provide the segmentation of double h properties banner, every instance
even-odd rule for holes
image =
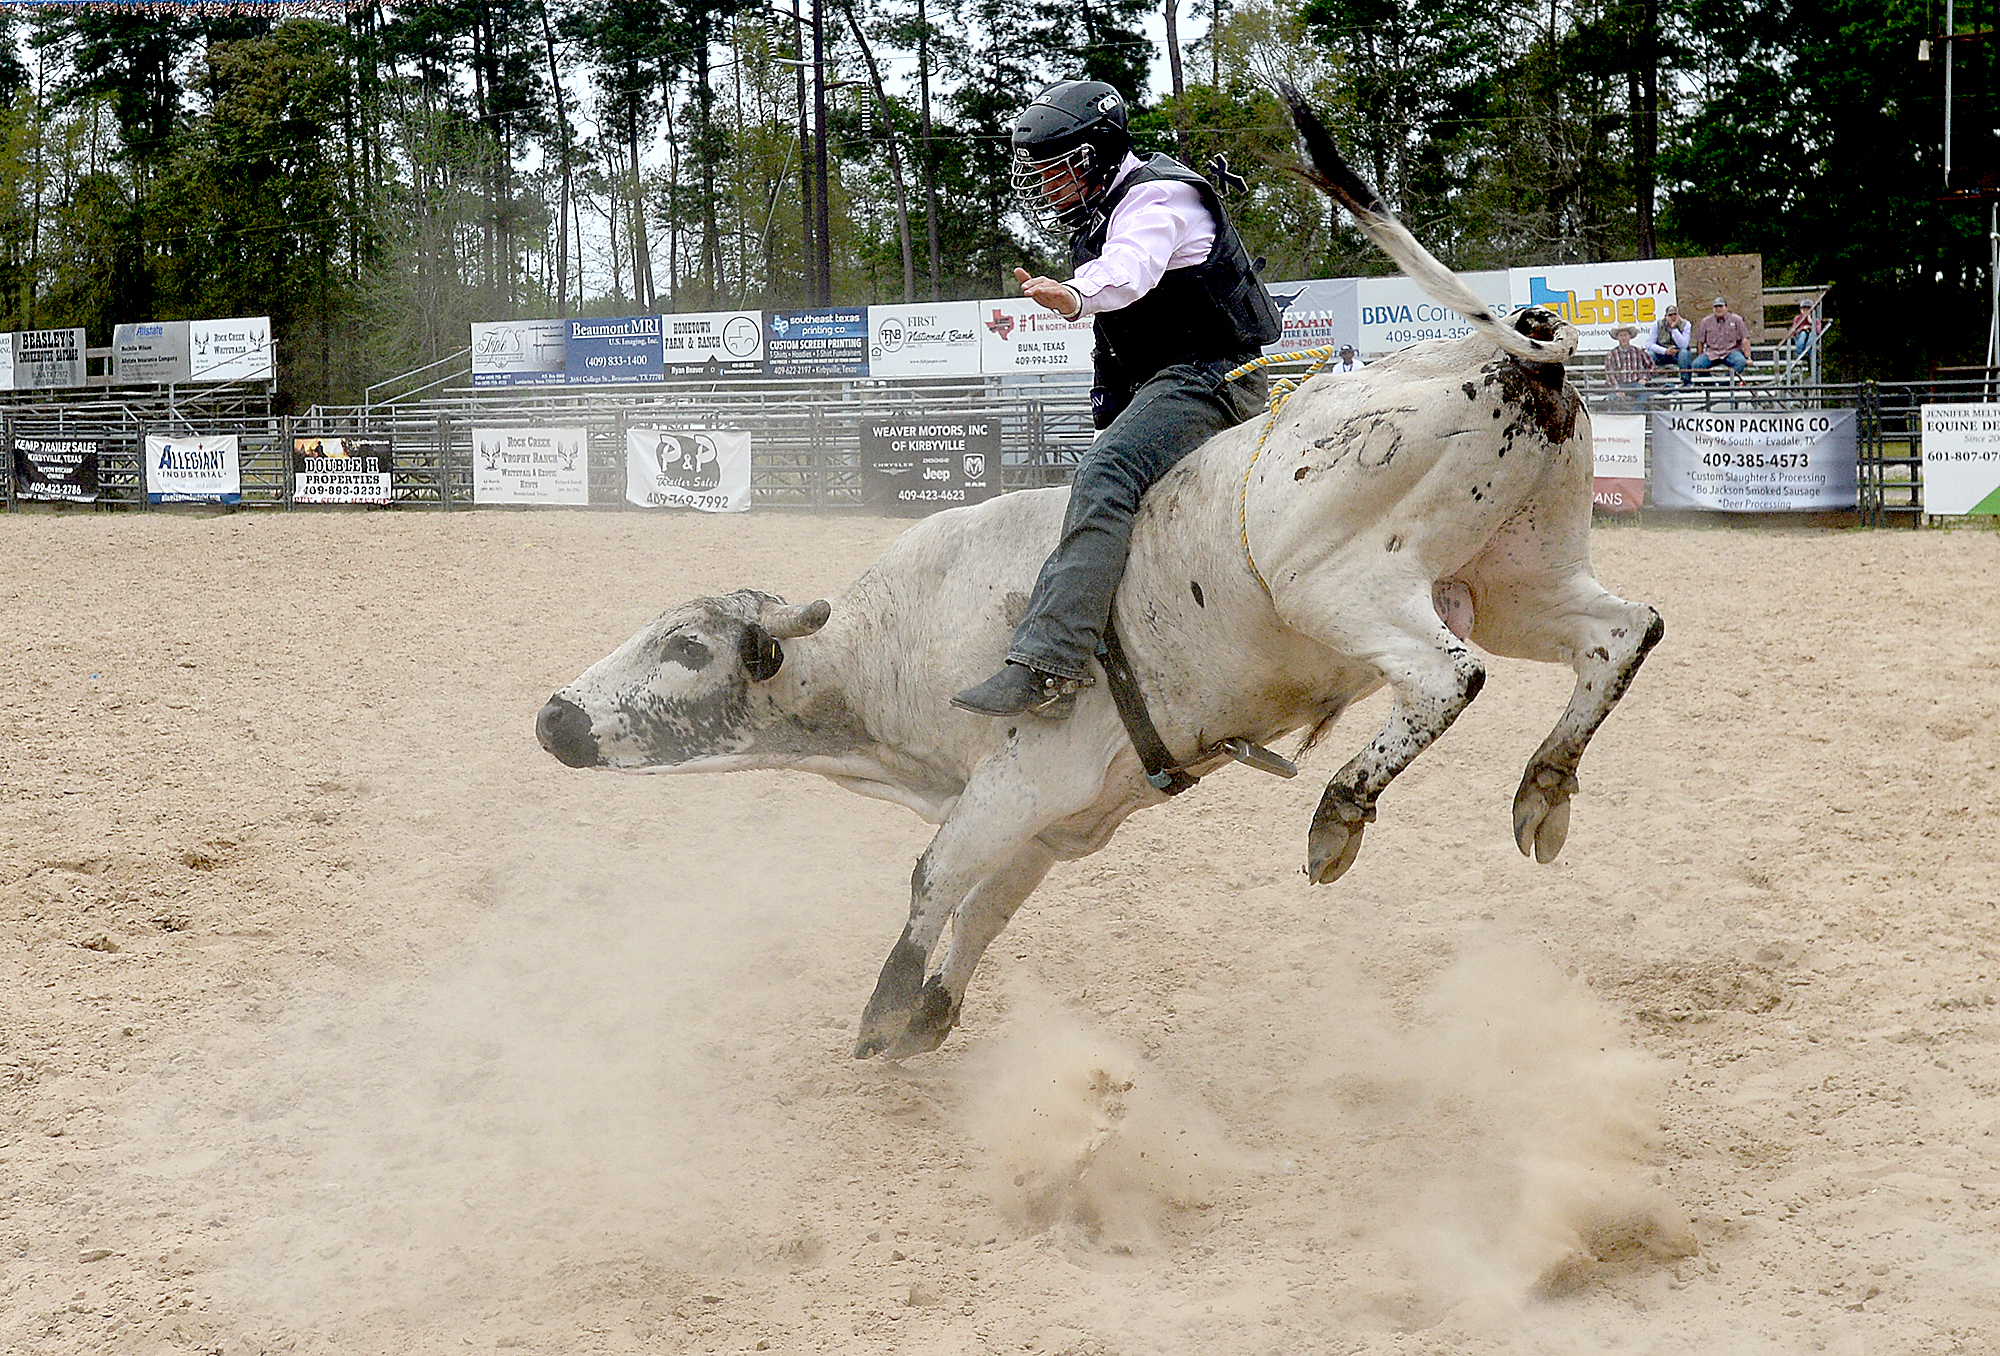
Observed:
[[[390,504],[392,497],[392,473],[388,440],[344,437],[295,437],[293,446],[294,504]]]

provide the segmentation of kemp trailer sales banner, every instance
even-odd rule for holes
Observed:
[[[296,437],[293,443],[294,504],[389,504],[392,499],[392,473],[388,440],[341,437]]]
[[[1928,515],[2000,515],[2000,405],[1988,404],[1934,404],[1922,406],[1922,507]]]
[[[709,512],[742,512],[750,507],[751,435],[744,430],[666,430],[633,427],[626,432],[627,501],[643,507],[686,508]]]
[[[237,435],[227,435],[204,438],[172,438],[147,435],[144,450],[146,487],[148,504],[183,503],[240,503],[241,484]]]
[[[98,439],[18,436],[12,440],[13,494],[17,500],[88,503],[96,500],[101,443]]]
[[[1758,411],[1657,413],[1652,416],[1652,496],[1654,507],[1739,512],[1803,511],[1852,509],[1857,503],[1856,419],[1854,410],[1807,409]]]
[[[589,504],[587,434],[583,428],[508,428],[473,430],[474,502],[479,505],[549,505],[582,506]]]

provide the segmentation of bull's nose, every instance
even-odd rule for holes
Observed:
[[[543,747],[565,765],[574,768],[593,767],[599,762],[598,749],[592,733],[592,720],[580,707],[557,695],[541,708],[536,721],[537,738]]]

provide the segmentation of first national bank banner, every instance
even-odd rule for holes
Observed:
[[[1737,512],[1806,511],[1853,509],[1857,501],[1857,436],[1854,410],[1805,409],[1798,410],[1662,413],[1652,415],[1652,503],[1659,508]]]

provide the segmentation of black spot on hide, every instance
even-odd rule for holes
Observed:
[[[764,682],[775,676],[784,662],[784,652],[781,645],[765,628],[753,622],[747,625],[739,641],[739,655],[746,673],[753,682]]]
[[[1203,591],[1198,581],[1191,580],[1189,585],[1192,596],[1198,607],[1205,608],[1205,601]]]
[[[1309,472],[1309,467],[1302,466],[1295,472],[1294,481],[1303,481],[1307,476]]]
[[[677,663],[692,671],[699,671],[711,662],[713,654],[709,647],[692,636],[676,632],[668,637],[662,646],[662,659],[666,662]]]
[[[1463,384],[1462,389],[1469,400],[1477,400],[1478,389],[1472,382],[1468,381]]]

